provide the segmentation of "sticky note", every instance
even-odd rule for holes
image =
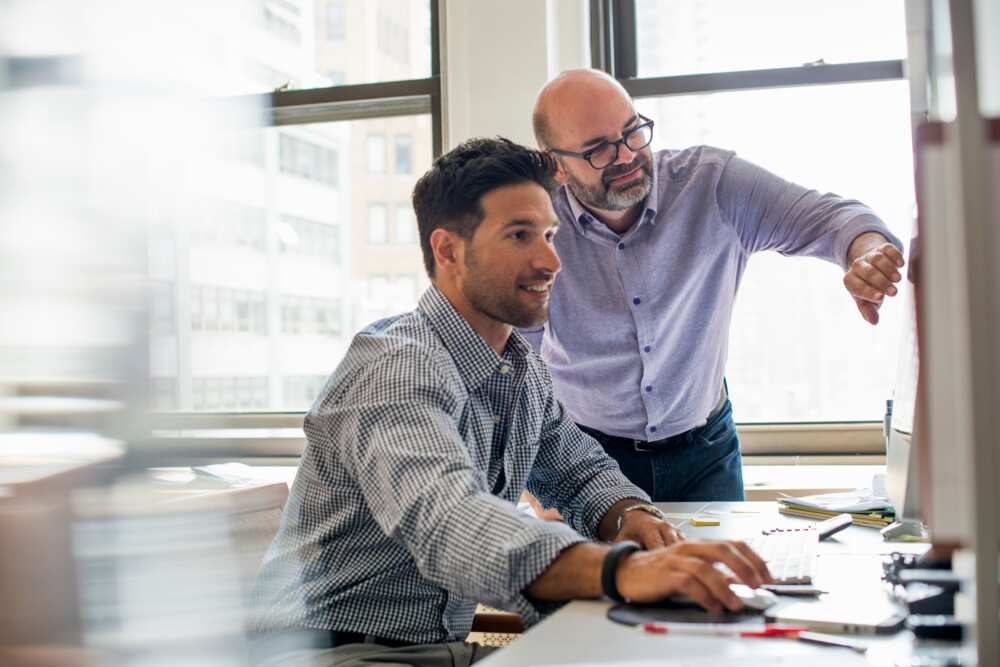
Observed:
[[[711,526],[716,526],[720,525],[719,519],[706,516],[696,516],[691,518],[690,522],[692,526],[698,527]]]

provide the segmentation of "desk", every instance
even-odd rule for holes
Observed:
[[[892,665],[912,654],[912,636],[905,630],[892,637],[854,637],[870,646],[868,656],[862,658],[845,649],[817,646],[791,640],[645,635],[633,628],[615,623],[605,618],[610,601],[573,601],[527,632],[509,646],[476,665],[484,667],[528,667],[532,665],[637,661],[655,659],[670,664],[748,664],[748,658],[785,658],[789,665]],[[886,605],[886,596],[881,584],[881,555],[893,551],[921,553],[928,545],[884,542],[876,529],[852,526],[821,544],[816,584],[830,592],[828,599],[844,598],[859,606],[870,604]],[[801,525],[809,520],[780,515],[774,502],[745,502],[741,503],[658,503],[659,507],[669,514],[717,513],[720,526],[694,527],[678,520],[689,539],[746,538],[759,533],[762,527],[780,525]]]

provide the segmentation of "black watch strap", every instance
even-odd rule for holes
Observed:
[[[601,576],[602,589],[604,594],[616,602],[623,603],[628,602],[619,592],[617,588],[616,575],[621,560],[636,551],[641,549],[640,545],[633,541],[625,540],[612,545],[603,560]]]

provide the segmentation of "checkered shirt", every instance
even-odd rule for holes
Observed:
[[[257,584],[258,630],[305,627],[363,633],[420,644],[465,638],[478,602],[517,612],[530,625],[555,606],[528,600],[523,592],[568,546],[596,537],[597,525],[613,504],[625,498],[649,498],[626,479],[596,441],[577,430],[553,395],[549,371],[516,331],[500,356],[472,329],[434,285],[426,291],[415,311],[373,323],[359,334],[304,420],[308,442],[278,533],[263,562]],[[524,488],[563,513],[567,523],[543,522],[518,510],[515,505]]]

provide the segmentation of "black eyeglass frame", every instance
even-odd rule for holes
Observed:
[[[577,152],[559,149],[549,149],[548,152],[558,155],[573,157],[586,160],[591,167],[597,170],[602,170],[615,163],[620,153],[620,148],[623,143],[633,152],[643,149],[652,142],[654,121],[640,114],[636,114],[644,122],[624,133],[620,139],[613,141],[606,141],[584,152]],[[608,163],[600,167],[596,166],[592,160],[593,154],[609,146],[613,146],[615,150],[614,155]],[[640,146],[634,148],[628,144],[628,139],[637,132],[648,127],[649,129],[649,140]]]

